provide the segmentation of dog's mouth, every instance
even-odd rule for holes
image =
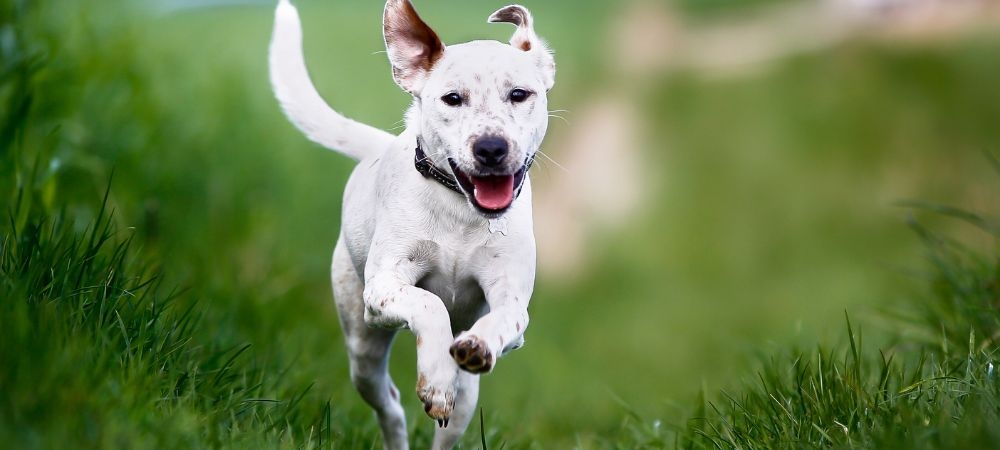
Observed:
[[[476,209],[487,216],[496,216],[502,214],[511,206],[524,179],[527,165],[522,165],[520,169],[513,174],[487,175],[470,175],[461,170],[454,161],[449,158],[449,163],[459,185]]]

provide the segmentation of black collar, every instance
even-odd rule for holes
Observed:
[[[422,149],[418,141],[416,146],[414,164],[417,171],[426,178],[430,178],[436,181],[442,185],[464,196],[465,195],[455,179],[446,172],[433,165]]]

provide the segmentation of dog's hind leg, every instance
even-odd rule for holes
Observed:
[[[356,335],[350,338],[354,343],[348,345],[350,354],[351,378],[354,385],[366,402],[375,410],[381,428],[386,450],[404,450],[408,448],[405,415],[399,399],[401,394],[390,378],[388,371],[388,352],[394,335],[394,331],[368,329],[363,337]]]
[[[475,413],[479,392],[479,375],[466,372],[460,370],[457,379],[456,405],[447,427],[437,428],[435,434],[432,449],[437,450],[444,450],[451,449],[458,441],[468,426]]]
[[[355,269],[346,249],[341,239],[334,252],[332,270],[333,290],[350,360],[350,371],[352,382],[365,401],[375,410],[381,428],[386,450],[404,450],[408,448],[406,425],[404,411],[401,405],[399,391],[391,380],[388,370],[389,352],[396,330],[369,328],[364,320],[363,309],[363,284]]]

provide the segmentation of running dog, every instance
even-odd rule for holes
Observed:
[[[397,331],[406,327],[416,335],[418,380],[416,390],[427,414],[438,422],[433,448],[452,448],[469,424],[478,398],[479,374],[491,372],[500,356],[523,345],[536,269],[529,170],[545,134],[548,122],[547,93],[554,85],[555,65],[551,52],[534,31],[531,13],[520,5],[507,6],[490,15],[489,22],[513,23],[517,28],[509,42],[477,41],[445,46],[407,0],[388,0],[383,13],[383,35],[394,81],[414,99],[405,116],[406,129],[398,136],[349,119],[332,110],[316,91],[307,72],[301,46],[301,27],[297,11],[287,0],[278,1],[269,57],[271,85],[286,115],[309,139],[359,161],[345,187],[342,227],[332,258],[333,291],[350,359],[351,379],[365,401],[375,410],[387,449],[408,449],[405,417],[398,391],[387,372],[390,345]]]

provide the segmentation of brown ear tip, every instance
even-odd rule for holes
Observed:
[[[512,23],[519,27],[522,26],[530,26],[530,13],[523,6],[517,5],[510,5],[496,11],[489,17],[488,21],[492,23]]]

